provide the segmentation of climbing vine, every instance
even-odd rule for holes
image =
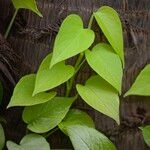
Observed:
[[[112,8],[108,6],[103,6],[91,15],[88,27],[85,28],[81,17],[76,14],[69,14],[64,20],[61,25],[54,44],[53,51],[46,56],[42,62],[36,74],[30,74],[22,77],[15,87],[13,94],[7,108],[13,109],[10,107],[25,107],[23,111],[22,118],[27,126],[27,134],[22,139],[19,145],[11,141],[6,141],[7,148],[10,150],[15,150],[22,149],[20,150],[36,149],[41,146],[43,150],[50,150],[50,145],[46,140],[46,138],[59,129],[70,138],[71,141],[75,150],[82,150],[86,149],[93,150],[116,150],[115,145],[103,134],[95,129],[94,123],[90,116],[85,112],[75,108],[72,108],[72,105],[79,96],[89,105],[96,110],[113,119],[118,125],[120,124],[119,107],[119,98],[122,93],[121,89],[122,83],[123,70],[125,65],[124,58],[124,52],[122,28],[120,19],[116,11]],[[150,65],[147,65],[139,75],[130,89],[124,96],[137,95],[150,96]],[[5,37],[6,39],[8,36],[18,10],[22,8],[30,9],[38,15],[42,16],[37,8],[35,0],[24,0],[20,2],[19,0],[12,0],[16,11],[6,32]],[[76,86],[76,95],[70,96],[73,87],[75,82],[75,77],[86,61],[95,73],[88,79],[84,85],[78,84]],[[94,42],[95,40],[95,34],[92,28],[92,24],[94,19],[95,19],[107,40],[107,42],[102,41],[99,43]],[[146,133],[150,132],[150,127],[139,127],[142,131],[145,140],[148,145],[150,145],[150,136]],[[66,84],[66,91],[62,97],[58,95],[55,89],[62,84]],[[0,149],[2,149],[5,142],[5,138],[2,126],[0,124]],[[78,57],[74,66],[66,63],[68,59],[76,56]]]

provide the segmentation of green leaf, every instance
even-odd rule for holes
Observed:
[[[92,51],[87,50],[86,53],[86,58],[89,64],[93,69],[95,71],[104,79],[109,83],[120,93],[121,93],[122,79],[123,74],[122,65],[119,56],[113,52],[113,50],[111,46],[107,44],[103,43],[102,43],[95,46]]]
[[[144,140],[149,147],[150,147],[150,124],[149,126],[141,127],[140,128],[142,132],[144,139]]]
[[[117,91],[110,85],[107,82],[97,75],[98,76],[94,76],[89,79],[88,80],[84,86],[78,84],[77,86],[77,90],[79,94],[85,102],[98,111],[112,118],[119,124],[119,99]]]
[[[37,5],[35,0],[12,0],[13,4],[16,9],[23,9],[21,8],[26,9],[28,9],[32,11],[41,17],[42,17],[42,15],[39,10],[38,11]]]
[[[1,104],[3,97],[3,86],[0,80],[0,104]]]
[[[25,136],[23,136],[25,137],[21,140],[20,145],[18,145],[11,141],[7,141],[7,146],[8,150],[39,150],[37,149],[42,148],[44,150],[50,150],[50,148],[49,144],[46,140],[45,138],[40,135],[34,134],[30,134]]]
[[[9,109],[9,107],[18,106],[30,106],[38,104],[44,103],[50,100],[54,97],[55,97],[56,93],[57,92],[53,92],[45,93],[45,92],[37,94],[37,95],[33,97],[32,95],[34,88],[35,81],[36,75],[34,74],[30,74],[32,75],[27,75],[22,78],[21,79],[16,86],[14,90],[13,95],[10,102],[8,106]]]
[[[29,125],[26,127],[32,131],[38,133],[43,133],[48,131],[52,129],[58,125],[66,115],[69,110],[70,107],[75,99],[75,97],[70,98],[60,97],[55,97],[54,99],[46,103],[34,106],[28,107],[26,107],[23,113],[23,120]]]
[[[61,62],[57,64],[50,69],[49,66],[52,56],[52,54],[50,54],[43,60],[42,64],[41,64],[36,77],[35,87],[34,91],[34,95],[40,92],[41,92],[52,89],[53,88],[60,85],[61,84],[65,82],[70,78],[72,77],[74,73],[74,69],[73,67],[69,65],[65,65],[65,62]]]
[[[50,66],[51,67],[57,63],[63,60],[65,60],[82,52],[89,48],[93,42],[95,36],[93,31],[89,29],[84,29],[83,26],[83,22],[81,18],[77,15],[73,14],[71,15],[69,15],[63,22],[61,26],[58,34],[55,41],[53,55]]]
[[[115,51],[120,57],[123,63],[124,66],[124,59],[123,42],[123,35],[121,22],[117,12],[112,8],[107,6],[102,6],[104,7],[101,7],[98,11],[94,13],[95,18],[98,24],[102,30],[104,34],[114,49]]]
[[[116,150],[116,148],[112,142],[105,136],[103,134],[92,128],[90,128],[86,126],[79,126],[75,125],[77,126],[69,126],[67,129],[68,134],[72,142],[73,146],[75,150]]]
[[[125,95],[125,96],[134,95],[146,96],[150,96],[150,64],[146,66],[141,72],[138,76],[133,84],[129,90]]]
[[[3,128],[1,124],[0,125],[0,150],[2,150],[4,146],[5,142],[5,137]]]
[[[64,120],[59,124],[59,128],[66,134],[68,133],[66,131],[67,127],[74,125],[81,125],[90,127],[95,128],[95,126],[93,121],[90,116],[86,113],[80,110],[76,109],[71,109],[68,113]]]

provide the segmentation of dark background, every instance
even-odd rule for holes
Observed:
[[[143,67],[150,62],[150,0],[38,0],[38,6],[44,17],[40,18],[31,12],[26,10],[20,10],[18,14],[9,37],[6,42],[3,37],[4,32],[6,29],[14,11],[10,0],[0,0],[0,75],[0,79],[3,83],[5,95],[4,93],[3,107],[1,106],[0,111],[1,115],[5,117],[7,121],[7,125],[4,125],[7,139],[19,142],[25,133],[25,125],[22,121],[22,108],[13,108],[6,111],[6,107],[9,101],[14,85],[14,81],[16,82],[25,74],[36,72],[41,61],[52,49],[55,37],[62,21],[68,14],[73,13],[79,14],[83,19],[86,27],[88,23],[91,13],[96,10],[101,6],[108,5],[116,9],[120,15],[123,24],[125,47],[125,61],[126,63],[124,71],[122,93],[124,93],[128,90]],[[138,126],[150,124],[150,97],[130,96],[125,99],[121,97],[120,113],[121,125],[117,126],[115,122],[111,119],[94,110],[86,104],[79,98],[74,105],[74,107],[84,110],[90,114],[95,122],[96,128],[109,137],[117,146],[118,150],[150,150],[145,144]],[[50,136],[49,140],[52,148],[71,148],[71,144],[66,136],[59,131]],[[92,72],[87,64],[81,68],[81,71],[76,78],[76,82],[84,83],[85,81],[92,73]],[[101,38],[101,31],[95,22],[92,27],[97,36],[97,43]],[[62,86],[58,90],[60,95],[63,95],[65,88],[66,87]],[[70,59],[69,63],[73,64],[75,59]],[[75,90],[71,92],[74,94]]]

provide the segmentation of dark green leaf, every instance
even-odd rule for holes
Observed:
[[[5,137],[3,128],[1,124],[0,125],[0,150],[2,150],[4,146],[5,142]]]
[[[122,82],[122,78],[123,74],[122,65],[119,56],[113,52],[113,50],[111,46],[107,44],[103,43],[102,43],[95,46],[92,51],[87,50],[86,53],[86,58],[89,64],[93,69],[94,70],[104,79],[109,83],[120,93],[121,93]]]
[[[75,97],[70,98],[60,97],[55,97],[53,100],[49,101],[46,103],[34,106],[28,107],[26,107],[23,113],[23,120],[29,125],[26,127],[32,131],[38,133],[43,133],[48,131],[52,129],[58,125],[66,115],[69,110],[70,107],[75,99]]]
[[[83,28],[83,22],[81,18],[77,15],[74,14],[70,15],[63,21],[58,34],[55,41],[53,55],[52,60],[50,66],[51,67],[57,63],[67,59],[80,53],[84,51],[90,47],[94,40],[94,33],[92,30]]]
[[[53,92],[45,93],[46,92],[40,93],[38,94],[33,97],[32,95],[33,93],[35,81],[36,75],[34,74],[30,74],[32,75],[27,75],[25,76],[19,81],[14,90],[13,95],[9,104],[8,107],[19,106],[30,106],[38,104],[44,103],[50,100],[54,97],[55,97],[56,93],[57,92]]]
[[[23,9],[28,9],[32,11],[41,17],[42,17],[42,15],[39,10],[38,11],[37,5],[35,0],[12,0],[13,4],[16,9],[25,8]]]
[[[123,42],[123,35],[121,22],[119,18],[118,14],[113,8],[106,6],[102,6],[104,7],[101,7],[98,11],[94,13],[95,19],[96,17],[97,22],[105,35],[112,46],[117,54],[119,55],[124,65],[124,59]]]
[[[86,83],[85,86],[79,85],[77,85],[77,90],[79,94],[85,102],[98,111],[112,118],[119,124],[119,99],[117,91],[109,84],[99,76],[97,76],[99,75],[91,77]]]
[[[116,148],[112,142],[105,136],[103,134],[92,128],[90,128],[86,126],[79,126],[75,125],[77,126],[70,126],[67,128],[67,132],[72,142],[73,146],[75,150],[116,150]]]
[[[146,96],[150,96],[150,65],[147,65],[141,72],[138,76],[137,78],[129,90],[125,95],[125,96],[132,95],[137,95]]]
[[[21,140],[20,145],[15,144],[14,142],[10,141],[7,142],[7,146],[8,150],[36,150],[41,149],[46,150],[50,150],[50,148],[49,144],[46,140],[45,138],[40,135],[34,134],[31,134],[27,135]]]
[[[70,78],[72,77],[74,73],[74,69],[73,67],[69,65],[65,65],[65,62],[61,62],[57,64],[50,69],[49,66],[49,65],[51,61],[52,54],[49,54],[43,61],[38,71],[36,78],[34,93],[34,94],[38,94],[37,93],[52,89],[53,88],[60,85],[61,84],[65,82]]]

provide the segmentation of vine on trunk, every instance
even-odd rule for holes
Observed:
[[[37,149],[40,147],[44,150],[50,150],[50,146],[46,139],[53,133],[59,129],[70,138],[71,141],[75,150],[82,150],[86,149],[93,150],[116,150],[115,145],[104,135],[95,129],[95,126],[93,121],[88,114],[80,110],[71,107],[75,100],[80,96],[85,102],[96,110],[113,119],[118,125],[120,124],[119,107],[119,96],[123,94],[121,90],[122,84],[123,69],[125,64],[124,59],[124,52],[122,28],[120,19],[116,11],[112,8],[108,6],[103,6],[91,15],[91,18],[89,22],[88,28],[84,28],[83,22],[80,16],[71,13],[62,23],[56,37],[52,53],[48,54],[42,62],[36,74],[32,74],[22,77],[16,86],[10,101],[8,108],[18,106],[25,107],[22,116],[23,121],[27,124],[27,135],[24,136],[19,145],[11,141],[7,141],[7,148],[10,150],[24,149],[22,150],[33,149]],[[150,96],[150,84],[149,86],[150,78],[150,65],[147,65],[139,75],[130,89],[124,96],[135,95]],[[95,75],[93,75],[86,81],[85,85],[76,84],[77,94],[71,97],[70,94],[76,75],[80,70],[80,69],[87,60],[90,67],[95,71]],[[31,10],[40,16],[42,16],[38,9],[34,0],[23,0],[20,4],[20,0],[12,0],[16,9],[15,13],[5,34],[5,38],[7,38],[19,8],[26,8]],[[95,32],[91,29],[94,18],[96,20],[105,37],[107,38],[107,42],[95,43]],[[66,92],[63,97],[58,96],[55,90],[55,88],[66,82]],[[150,136],[147,134],[150,130],[149,126],[145,127],[139,127],[142,131],[145,140],[148,145],[150,145],[149,140]],[[5,137],[3,129],[0,123],[0,131],[1,135],[0,140],[0,149],[3,148],[5,141]],[[78,54],[78,58],[74,66],[72,66],[66,63],[69,58],[76,56]]]

